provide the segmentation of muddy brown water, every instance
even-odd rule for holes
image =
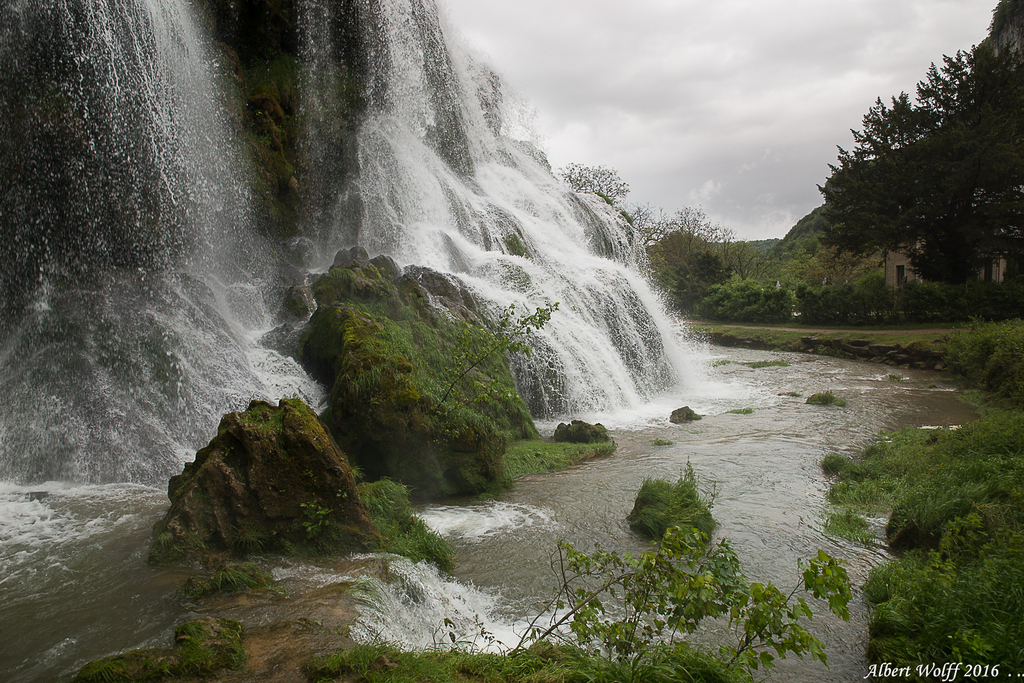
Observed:
[[[556,473],[524,477],[513,490],[489,501],[461,501],[422,509],[428,522],[455,542],[459,564],[454,577],[428,579],[438,585],[413,587],[411,605],[433,590],[441,611],[458,602],[483,610],[488,629],[511,640],[516,623],[533,613],[555,586],[548,562],[558,540],[566,539],[585,549],[596,542],[608,549],[640,551],[648,546],[626,526],[625,517],[645,477],[678,478],[690,462],[704,490],[715,494],[714,514],[719,522],[717,536],[731,540],[748,578],[790,588],[798,579],[796,561],[822,549],[846,559],[854,582],[862,582],[871,566],[886,559],[886,550],[828,538],[821,532],[828,482],[818,463],[829,450],[855,454],[883,428],[957,425],[976,416],[940,374],[809,355],[713,348],[704,352],[705,384],[689,387],[633,414],[594,416],[610,425],[619,447],[615,455]],[[262,560],[291,591],[290,597],[184,606],[173,591],[191,572],[150,567],[145,561],[152,526],[168,505],[164,491],[133,485],[87,486],[50,485],[27,488],[3,483],[0,496],[0,678],[17,683],[68,680],[84,662],[127,649],[171,645],[174,626],[196,613],[220,613],[240,619],[251,629],[272,628],[274,623],[309,617],[309,605],[322,603],[313,619],[335,620],[338,608],[323,602],[324,588],[360,573],[351,561],[309,563]],[[866,609],[856,593],[850,622],[816,616],[810,629],[824,641],[831,668],[793,659],[781,663],[776,680],[851,681],[865,676]],[[424,616],[400,606],[401,614],[384,612],[378,630],[434,631],[444,611]],[[829,389],[849,401],[846,408],[805,405],[805,396]],[[672,426],[667,412],[685,402],[706,416],[698,422]],[[711,623],[696,636],[699,641],[716,645],[732,637]],[[750,362],[783,359],[789,367],[750,368]],[[728,414],[728,410],[750,407],[752,415]],[[653,440],[672,441],[672,445],[654,446]],[[711,367],[715,359],[733,362]]]

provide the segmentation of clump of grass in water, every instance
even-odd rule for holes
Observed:
[[[846,539],[860,544],[870,544],[874,542],[876,537],[867,520],[848,508],[838,512],[829,512],[824,525],[824,530],[827,535]]]
[[[657,540],[661,539],[667,529],[674,526],[685,528],[696,528],[709,537],[716,526],[711,511],[713,502],[711,498],[702,497],[698,491],[696,476],[691,465],[687,464],[685,475],[674,483],[661,479],[645,479],[636,497],[635,504],[627,519],[632,529]]]
[[[675,442],[673,441],[658,438],[651,440],[651,444],[655,446],[667,446],[674,445]]]
[[[907,380],[908,378],[901,374],[888,374],[888,380],[896,382],[902,382]]]
[[[748,364],[750,368],[757,369],[771,367],[789,367],[790,363],[779,360],[771,360],[769,361],[759,361]]]
[[[734,361],[727,359],[719,359],[712,362],[711,367],[718,367],[734,363]]]
[[[841,407],[846,406],[846,400],[838,397],[831,391],[826,392],[816,393],[809,397],[805,402],[806,404],[819,405],[829,405]]]
[[[194,576],[186,580],[179,589],[181,595],[194,600],[218,592],[237,593],[252,589],[277,589],[272,575],[261,570],[252,563],[247,563],[240,565],[230,564],[218,569],[209,579],[204,579]]]
[[[725,414],[735,414],[748,415],[753,413],[755,411],[751,408],[747,407],[745,408],[728,410]]]

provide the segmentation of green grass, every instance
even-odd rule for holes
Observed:
[[[1024,519],[1024,412],[994,412],[957,430],[922,430],[910,428],[884,434],[856,460],[830,453],[822,462],[823,469],[840,479],[828,493],[840,526],[859,512],[890,513],[885,535],[891,546],[902,551],[901,556],[873,569],[863,589],[870,608],[868,655],[872,662],[890,662],[895,666],[914,665],[918,662],[955,661],[976,664],[1001,664],[1009,670],[1024,668],[1024,619]]]
[[[824,532],[830,536],[842,538],[862,544],[871,544],[876,540],[876,536],[869,523],[864,517],[847,508],[840,511],[828,511],[824,526]]]
[[[816,393],[809,397],[805,402],[807,404],[845,407],[846,403],[845,399],[838,397],[831,391]]]
[[[719,359],[712,362],[711,367],[718,367],[723,366],[734,363],[734,361],[726,359]]]
[[[651,444],[655,446],[667,446],[674,445],[675,442],[673,441],[658,438],[651,440]]]
[[[509,683],[612,683],[617,681],[642,683],[745,683],[752,679],[740,670],[684,643],[654,647],[634,660],[620,661],[601,657],[572,646],[554,646],[542,643],[528,649],[517,649],[505,655],[444,649],[412,653],[384,644],[357,645],[352,649],[314,659],[304,666],[304,672],[311,683],[343,680],[364,683]]]
[[[737,339],[747,340],[769,350],[790,351],[802,351],[804,347],[800,338],[810,336],[858,338],[871,340],[871,344],[901,344],[905,346],[916,343],[928,348],[941,351],[945,349],[946,333],[912,333],[913,330],[933,329],[944,327],[955,327],[959,324],[905,325],[884,326],[880,328],[865,327],[852,330],[848,327],[840,328],[819,334],[816,330],[829,328],[825,326],[802,326],[798,324],[786,324],[792,331],[766,325],[737,326],[696,323],[691,327],[695,332],[713,336],[728,335]],[[904,329],[907,333],[898,332]]]
[[[779,360],[772,360],[770,361],[758,361],[749,364],[749,367],[756,369],[772,367],[789,367],[790,363]]]
[[[754,412],[754,408],[745,407],[747,408],[735,409],[729,410],[724,413],[726,414],[733,414],[748,415]]]
[[[506,451],[503,460],[505,476],[509,481],[525,475],[563,470],[578,464],[587,459],[609,455],[615,451],[617,445],[613,442],[588,444],[558,443],[539,440],[520,440],[511,444]]]
[[[184,582],[179,590],[182,596],[192,599],[196,599],[218,592],[237,593],[252,589],[271,589],[278,590],[272,575],[261,570],[253,564],[247,563],[242,565],[232,564],[226,565],[217,570],[213,575],[205,579],[195,576],[191,577]]]
[[[373,521],[385,538],[382,550],[407,557],[414,562],[425,560],[433,563],[444,571],[449,572],[455,568],[455,553],[451,543],[429,528],[418,515],[414,514],[410,503],[407,486],[388,479],[382,479],[375,482],[359,484],[359,498],[366,504]]]
[[[702,496],[698,490],[696,475],[688,463],[685,474],[674,483],[663,479],[645,479],[636,497],[634,507],[626,519],[633,530],[656,540],[660,540],[668,528],[675,526],[686,528],[697,528],[709,538],[717,525],[711,512],[713,502],[711,498]]]

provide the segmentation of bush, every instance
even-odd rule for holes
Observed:
[[[780,288],[750,280],[744,280],[734,277],[724,284],[711,287],[707,295],[700,303],[697,310],[702,317],[712,320],[761,323],[786,322],[791,320],[794,301],[793,293],[785,288]]]
[[[973,325],[969,330],[959,330],[950,335],[946,344],[946,359],[951,369],[963,375],[981,387],[1024,408],[1024,322],[1017,320],[1000,323],[980,324]]]
[[[906,429],[883,435],[883,439],[865,451],[861,460],[841,462],[839,457],[826,457],[829,468],[838,469],[841,481],[829,491],[829,501],[850,510],[875,505],[892,510],[885,532],[891,545],[905,551],[901,557],[873,569],[863,591],[871,606],[869,659],[902,667],[920,662],[949,661],[1020,668],[1024,663],[1024,627],[1019,616],[1024,612],[1024,538],[1020,531],[1024,521],[1024,416],[1018,412],[990,416],[952,431]]]
[[[701,496],[697,488],[696,476],[692,468],[688,463],[684,476],[674,483],[659,479],[645,479],[636,497],[634,506],[627,519],[632,529],[656,540],[660,540],[668,528],[677,526],[685,529],[696,528],[709,537],[716,525],[711,512],[712,500]]]
[[[832,405],[842,407],[846,405],[846,401],[843,399],[836,396],[830,391],[826,391],[828,392],[816,393],[806,399],[805,403],[815,405]]]

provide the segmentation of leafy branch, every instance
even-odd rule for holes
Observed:
[[[449,382],[440,402],[444,404],[450,397],[464,404],[469,400],[460,386],[469,375],[495,354],[522,353],[529,356],[532,350],[525,340],[529,334],[542,328],[550,319],[552,313],[558,310],[558,302],[548,307],[539,307],[531,314],[515,318],[515,303],[511,304],[501,312],[494,331],[464,323],[452,352],[446,374]],[[492,382],[474,382],[474,392],[476,400],[489,400],[494,398]]]
[[[712,546],[702,532],[675,527],[668,530],[656,549],[639,554],[608,552],[596,547],[593,555],[578,551],[568,542],[559,543],[553,566],[561,581],[554,596],[528,626],[518,645],[553,638],[566,638],[566,625],[582,648],[596,647],[619,660],[634,661],[647,655],[657,642],[673,642],[678,635],[693,633],[704,618],[724,616],[739,634],[738,644],[720,649],[723,661],[749,669],[775,666],[771,648],[781,657],[810,653],[813,658],[825,663],[823,645],[801,625],[800,620],[813,618],[810,608],[797,594],[801,589],[828,601],[831,612],[847,620],[851,594],[844,562],[820,550],[817,557],[801,564],[803,584],[786,595],[772,584],[748,583],[740,571],[739,560],[726,540]]]

